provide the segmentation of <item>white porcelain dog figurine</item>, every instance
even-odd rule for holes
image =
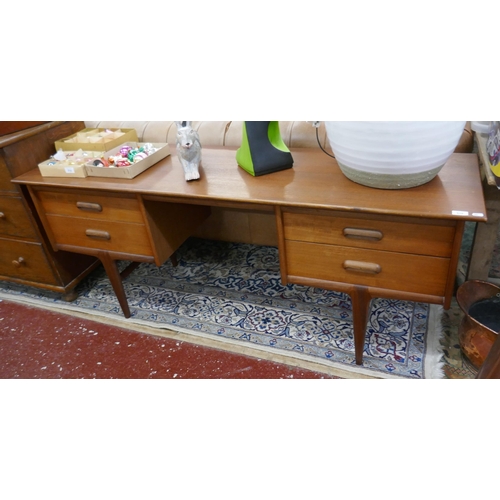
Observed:
[[[201,162],[201,144],[198,133],[191,126],[191,121],[176,121],[177,131],[177,138],[176,143],[177,155],[184,170],[186,182],[187,181],[195,180],[200,178],[199,170],[199,166]]]

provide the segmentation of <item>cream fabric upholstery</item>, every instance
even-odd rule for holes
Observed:
[[[227,130],[231,123],[230,121],[211,121],[213,122],[205,121],[200,122],[194,122],[193,127],[198,131],[202,145],[211,146],[219,146],[221,147],[225,145],[225,138]]]
[[[176,144],[176,127],[174,121],[85,121],[85,125],[90,128],[135,128],[140,142],[166,142],[172,145]],[[242,138],[242,121],[196,121],[191,124],[199,133],[202,146],[209,146],[220,147],[224,146],[233,147],[240,147]],[[311,123],[302,121],[280,121],[281,136],[286,145],[291,148],[312,147],[318,147],[316,135],[316,130]],[[472,133],[470,129],[470,123],[467,123],[463,136],[456,149],[457,152],[471,152],[473,144]],[[327,138],[325,124],[321,122],[318,132],[320,145],[331,154],[331,149]]]
[[[85,121],[85,125],[89,128],[135,128],[140,142],[166,142],[170,144],[175,144],[176,140],[176,130],[175,121]],[[193,128],[199,132],[200,138],[202,145],[209,146],[224,146],[225,137],[231,121],[194,121],[192,124]],[[241,136],[239,140],[241,143]]]
[[[242,129],[243,121],[232,121],[226,133],[225,138],[225,146],[232,147],[238,147],[241,145],[242,137]]]
[[[176,141],[176,127],[174,121],[85,121],[85,125],[89,128],[135,128],[140,142],[165,142],[174,145]],[[192,126],[199,133],[202,146],[209,146],[220,147],[225,146],[240,147],[242,138],[242,121],[193,121]],[[282,139],[288,147],[318,147],[316,136],[316,130],[311,123],[296,121],[282,121],[280,125]],[[319,131],[320,142],[325,149],[330,150],[324,125],[322,122]]]

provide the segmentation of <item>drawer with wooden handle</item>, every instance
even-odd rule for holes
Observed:
[[[113,193],[95,194],[91,192],[80,190],[75,190],[71,192],[37,190],[36,194],[46,214],[95,219],[122,222],[143,223],[143,216],[141,211],[139,202],[136,197],[132,195],[122,194],[118,195]]]
[[[326,215],[320,215],[292,212],[283,212],[283,218],[285,239],[345,246],[374,249],[443,257],[451,256],[455,232],[455,225],[453,221],[445,224],[431,221],[423,223],[399,220],[395,218],[391,220],[382,220],[371,217],[353,217]]]
[[[17,197],[0,196],[0,235],[31,239],[36,239],[37,237],[35,230],[23,204],[22,199]]]
[[[15,278],[37,283],[58,284],[58,283],[46,258],[44,250],[41,244],[10,239],[6,239],[0,238],[0,276],[5,276],[11,278]]]
[[[149,241],[149,237],[145,226],[141,224],[125,223],[66,217],[54,215],[46,215],[47,220],[56,243],[55,244],[120,252],[144,256],[152,256],[153,252]]]
[[[287,275],[336,282],[345,283],[389,289],[408,292],[440,296],[444,296],[450,260],[446,258],[381,251],[294,241],[285,241],[285,247]]]

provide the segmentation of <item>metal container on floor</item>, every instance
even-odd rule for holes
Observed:
[[[463,283],[457,290],[456,299],[464,315],[459,328],[459,342],[463,353],[476,369],[481,367],[497,337],[500,326],[500,288],[492,283],[479,280],[470,280]]]

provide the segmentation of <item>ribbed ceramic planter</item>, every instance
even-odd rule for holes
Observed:
[[[371,187],[386,189],[402,189],[422,185],[432,180],[439,172],[456,148],[467,122],[449,121],[414,122],[410,121],[384,121],[348,122],[331,121],[325,123],[328,138],[340,168],[347,177],[357,183]]]

